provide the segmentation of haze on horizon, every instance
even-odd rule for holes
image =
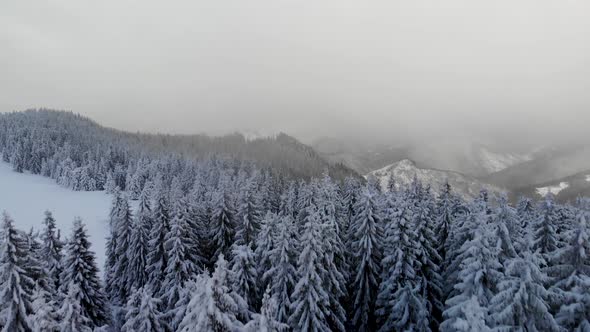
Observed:
[[[318,1],[266,0],[238,1],[99,1],[54,0],[48,1],[6,0],[0,11],[0,112],[40,107],[69,110],[88,116],[105,125],[133,131],[222,134],[241,129],[263,133],[283,131],[309,141],[321,137],[373,140],[402,139],[414,141],[446,135],[490,139],[509,143],[589,138],[590,114],[590,2],[578,0],[506,0],[482,2],[469,0],[363,1],[322,0]]]

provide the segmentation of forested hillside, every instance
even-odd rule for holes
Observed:
[[[76,190],[104,189],[112,194],[105,266],[101,277],[83,220],[75,219],[71,230],[59,230],[50,211],[35,230],[19,230],[8,213],[3,214],[0,235],[0,327],[5,331],[467,331],[590,331],[590,234],[588,227],[590,200],[579,198],[574,205],[557,204],[550,194],[538,203],[524,197],[513,208],[502,195],[497,197],[484,190],[473,200],[468,201],[455,194],[449,184],[436,193],[416,179],[408,185],[389,183],[385,188],[372,180],[362,182],[353,176],[339,182],[326,172],[306,181],[259,169],[255,164],[228,157],[195,158],[161,152],[166,143],[148,149],[140,136],[102,129],[86,119],[65,113],[29,112],[22,115],[13,114],[2,118],[2,142],[4,156],[19,171],[27,170],[54,178],[62,184]],[[77,123],[76,128],[56,120],[66,118]],[[138,208],[132,211],[130,200],[137,200]],[[164,137],[148,136],[150,142]]]
[[[314,150],[285,134],[280,134],[275,137],[261,138],[249,141],[239,134],[217,137],[211,137],[203,135],[173,135],[130,133],[103,127],[89,119],[73,113],[47,110],[32,110],[28,111],[0,114],[0,148],[3,160],[12,163],[16,171],[21,172],[25,170],[53,178],[62,184],[76,190],[103,190],[110,174],[122,190],[128,188],[125,180],[144,176],[136,173],[146,172],[146,167],[154,167],[154,158],[161,158],[164,154],[167,159],[180,161],[186,159],[211,160],[232,159],[239,163],[253,163],[265,172],[293,179],[308,179],[314,176],[319,176],[326,170],[334,177],[340,179],[356,173],[341,165],[333,165],[320,158]]]

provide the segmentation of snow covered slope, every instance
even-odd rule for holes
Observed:
[[[492,192],[500,192],[500,189],[491,185],[483,183],[474,178],[456,172],[421,168],[417,167],[413,161],[406,159],[367,174],[367,176],[374,176],[379,180],[382,187],[385,188],[389,182],[391,177],[393,177],[397,185],[401,186],[409,185],[415,177],[424,184],[430,184],[435,194],[439,192],[441,187],[448,181],[456,193],[466,198],[472,198],[478,195],[481,189],[485,188]]]
[[[532,157],[530,155],[511,153],[495,153],[484,147],[482,147],[477,150],[477,159],[479,160],[479,164],[489,173],[498,172],[512,166],[528,161],[532,160]]]
[[[12,170],[11,166],[4,162],[0,162],[0,211],[5,211],[14,219],[14,223],[17,228],[27,231],[33,226],[37,230],[41,229],[45,210],[50,210],[54,216],[63,238],[70,235],[72,223],[76,216],[81,217],[86,226],[92,245],[92,250],[96,252],[98,268],[103,269],[105,253],[105,241],[108,231],[108,219],[111,201],[111,197],[103,192],[85,192],[73,191],[59,186],[51,179],[37,175],[17,173]]]
[[[567,182],[560,182],[559,184],[551,186],[542,187],[536,188],[536,192],[542,197],[545,197],[548,193],[552,193],[554,195],[558,195],[560,192],[569,187],[569,183]]]

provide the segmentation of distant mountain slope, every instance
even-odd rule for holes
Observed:
[[[394,142],[387,144],[373,144],[358,142],[349,142],[328,138],[315,140],[312,146],[326,159],[335,162],[342,163],[362,174],[381,168],[404,159],[410,159],[428,168],[452,170],[475,177],[485,176],[522,163],[531,160],[534,156],[516,150],[512,151],[506,151],[491,148],[488,144],[476,143],[466,140],[443,138],[436,140],[426,140],[413,144],[402,144]]]
[[[392,164],[381,169],[371,172],[366,176],[375,176],[379,181],[382,187],[385,188],[389,182],[391,177],[395,178],[396,185],[401,186],[409,185],[415,177],[423,183],[431,185],[434,192],[438,193],[443,185],[447,182],[451,185],[454,191],[465,198],[472,198],[477,196],[482,189],[486,189],[494,192],[502,192],[500,188],[487,184],[481,182],[475,178],[457,172],[440,170],[423,168],[419,168],[413,161],[407,159]]]
[[[561,202],[572,202],[579,197],[590,197],[590,168],[588,170],[569,176],[513,190],[514,197],[525,196],[539,199],[548,192],[552,192],[557,200]]]
[[[533,159],[491,174],[482,178],[483,181],[513,190],[535,186],[546,183],[550,183],[560,179],[580,173],[590,169],[590,146],[566,146],[562,147],[549,149],[537,154]]]
[[[323,159],[314,149],[283,133],[270,137],[248,139],[242,134],[235,134],[217,137],[212,137],[205,135],[179,135],[131,133],[104,127],[88,118],[69,112],[46,110],[31,110],[22,112],[0,113],[0,147],[6,144],[12,144],[16,137],[8,137],[9,128],[17,128],[24,135],[35,135],[39,132],[49,136],[54,136],[71,145],[71,149],[80,151],[79,155],[83,155],[87,151],[93,151],[100,147],[111,147],[116,150],[125,147],[124,154],[132,153],[138,155],[154,153],[173,153],[197,157],[206,157],[211,155],[226,156],[253,162],[262,168],[267,168],[291,178],[302,178],[319,177],[326,169],[335,178],[341,179],[347,176],[360,176],[351,169],[341,164],[331,163]],[[52,131],[60,135],[51,135]]]

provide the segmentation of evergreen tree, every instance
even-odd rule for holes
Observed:
[[[2,229],[0,233],[0,326],[3,332],[29,332],[31,328],[27,315],[31,307],[31,298],[32,294],[27,290],[27,284],[32,284],[33,280],[26,272],[25,259],[28,254],[23,247],[17,231],[13,226],[13,221],[5,212],[2,217]]]
[[[150,249],[147,259],[147,267],[149,283],[155,294],[162,295],[162,285],[168,264],[168,254],[165,247],[166,236],[170,231],[170,218],[169,205],[165,188],[164,187],[160,176],[156,182],[154,193],[154,203],[152,223],[152,227],[150,231],[149,240],[148,244]]]
[[[113,254],[115,255],[112,273],[109,297],[113,304],[124,306],[126,302],[130,289],[127,287],[132,283],[130,279],[130,261],[133,253],[129,251],[133,226],[133,218],[127,197],[123,196],[119,201],[120,205],[112,207],[116,216],[112,221],[113,230],[111,236],[115,239],[114,244],[114,249]]]
[[[64,269],[61,277],[62,283],[61,293],[66,294],[70,297],[70,306],[80,306],[80,314],[76,312],[88,320],[88,324],[91,328],[103,326],[108,323],[108,307],[106,297],[101,285],[98,275],[98,269],[95,262],[95,254],[90,249],[90,243],[84,226],[81,220],[78,218],[74,221],[72,233],[66,246],[66,256],[64,262]],[[62,305],[62,311],[67,310]]]
[[[387,202],[384,213],[385,225],[383,245],[382,276],[377,299],[377,308],[376,312],[381,325],[380,331],[390,331],[394,329],[415,328],[420,323],[419,319],[425,320],[429,318],[425,315],[426,305],[425,300],[416,298],[411,292],[420,291],[420,285],[415,272],[420,269],[417,257],[419,246],[412,228],[413,212],[409,200],[397,202],[398,206],[392,201]],[[395,311],[404,308],[410,310],[402,312]],[[412,301],[406,303],[399,301]]]
[[[518,231],[516,216],[512,208],[508,204],[506,196],[502,196],[498,201],[498,207],[490,219],[491,223],[494,228],[494,244],[499,255],[499,259],[502,264],[508,259],[515,258],[517,254],[513,244],[515,238],[514,234]]]
[[[253,183],[249,182],[242,190],[239,197],[239,205],[237,213],[237,222],[236,243],[239,245],[253,245],[260,227],[259,223],[262,216],[262,211],[259,200],[254,189]]]
[[[298,259],[297,270],[297,282],[291,297],[292,302],[291,309],[292,314],[289,319],[289,325],[295,331],[311,331],[315,332],[326,331],[331,331],[328,325],[327,316],[330,312],[329,307],[330,303],[329,299],[329,295],[324,287],[324,282],[320,276],[327,274],[324,270],[322,252],[321,224],[319,212],[315,206],[311,205],[307,214],[304,232],[300,240],[301,244],[301,252]]]
[[[491,300],[495,293],[497,284],[502,276],[500,269],[502,267],[498,260],[495,247],[489,244],[487,237],[487,230],[485,225],[481,223],[476,229],[472,239],[464,243],[459,254],[457,259],[461,261],[460,268],[458,275],[458,281],[454,286],[455,291],[454,296],[448,299],[446,303],[446,309],[443,314],[445,319],[441,325],[441,331],[455,331],[457,323],[469,319],[466,315],[470,313],[469,307],[473,305],[473,301],[476,300],[480,309],[478,315],[483,314],[487,320],[486,312]]]
[[[32,332],[58,332],[58,325],[59,317],[57,313],[56,304],[51,298],[50,294],[46,292],[43,288],[37,287],[32,299],[32,313],[29,317]]]
[[[553,200],[553,197],[550,193],[541,204],[540,209],[540,214],[537,220],[533,226],[533,245],[532,249],[541,253],[547,262],[550,258],[551,254],[558,248],[558,242],[557,229],[558,217],[555,204]]]
[[[58,311],[58,316],[60,317],[59,326],[59,332],[91,332],[93,324],[91,320],[86,316],[84,314],[84,309],[81,303],[81,299],[84,295],[78,285],[74,283],[68,284],[68,292],[62,303],[61,307]]]
[[[164,325],[161,323],[162,315],[158,309],[159,300],[153,297],[148,286],[132,292],[127,304],[126,310],[125,323],[122,328],[122,332],[133,332],[137,331],[146,332],[159,332],[164,330]]]
[[[446,254],[449,249],[449,234],[453,225],[455,217],[455,209],[456,205],[455,198],[452,193],[452,190],[450,185],[447,181],[442,189],[437,201],[436,214],[436,225],[435,232],[437,239],[436,248],[442,260],[438,264],[443,264],[446,260]]]
[[[499,328],[514,331],[561,331],[550,312],[547,302],[549,294],[544,285],[547,277],[540,269],[542,259],[539,255],[528,252],[524,252],[521,257],[514,258],[509,260],[506,267],[506,277],[498,285],[499,292],[492,298],[490,310],[490,320]]]
[[[486,324],[487,310],[481,307],[479,302],[476,296],[472,296],[471,299],[462,306],[460,314],[456,319],[451,326],[447,326],[446,330],[450,330],[460,332],[490,332],[493,330]]]
[[[211,207],[212,205],[211,235],[212,243],[215,250],[214,257],[218,257],[221,253],[225,256],[230,256],[230,248],[234,241],[235,232],[234,213],[228,193],[229,188],[226,188],[226,181],[222,181],[220,184],[220,188],[213,194]]]
[[[351,239],[352,263],[351,265],[356,267],[352,274],[351,294],[353,303],[352,324],[357,331],[374,331],[376,327],[376,323],[374,315],[375,305],[380,279],[380,265],[382,257],[381,251],[382,239],[381,221],[378,214],[378,208],[375,195],[366,187],[360,195],[358,201],[354,207],[356,214],[351,229],[353,231]]]
[[[277,234],[275,237],[276,244],[270,251],[270,264],[271,268],[264,273],[262,279],[268,281],[271,295],[277,308],[275,318],[278,322],[287,323],[290,315],[291,301],[291,296],[295,282],[296,271],[293,263],[296,257],[295,246],[293,242],[292,219],[290,216],[283,217],[275,230]]]
[[[249,245],[234,245],[232,252],[231,271],[229,280],[232,286],[233,290],[245,300],[251,311],[254,311],[258,300],[258,296],[257,287],[258,279],[254,255]]]
[[[433,330],[437,330],[442,315],[443,305],[441,301],[442,297],[442,279],[439,264],[442,259],[439,255],[436,248],[437,239],[434,232],[434,223],[431,215],[434,204],[430,202],[431,195],[424,195],[421,200],[415,204],[413,213],[414,217],[413,222],[415,229],[416,240],[418,247],[416,259],[420,268],[417,272],[417,276],[421,285],[422,295],[427,307],[427,317]]]
[[[149,234],[152,223],[151,220],[152,215],[151,213],[148,190],[144,189],[139,198],[139,205],[134,224],[131,231],[131,237],[129,245],[129,268],[128,266],[129,276],[127,289],[140,289],[147,285],[148,281],[147,258],[150,250],[149,243]]]
[[[584,211],[579,211],[577,219],[577,224],[573,230],[569,232],[569,244],[561,248],[556,252],[555,259],[558,264],[550,269],[550,274],[555,276],[556,281],[552,289],[553,292],[557,293],[560,300],[560,309],[556,316],[557,321],[564,329],[575,331],[590,331],[590,232],[588,228],[588,212]]]
[[[288,325],[282,323],[276,319],[277,313],[276,315],[277,308],[275,299],[270,296],[270,288],[267,288],[262,300],[262,304],[261,313],[255,315],[254,319],[249,322],[244,327],[245,331],[258,332],[279,332],[288,330]]]
[[[322,249],[320,252],[322,256],[324,268],[322,271],[321,277],[325,284],[325,288],[329,298],[329,311],[327,314],[327,321],[332,331],[345,331],[346,312],[342,304],[346,293],[346,282],[349,274],[345,254],[342,227],[342,221],[338,204],[340,200],[336,187],[329,177],[326,171],[322,180],[314,185],[317,192],[317,207],[321,218],[322,244]]]
[[[178,308],[177,303],[180,299],[185,283],[193,277],[198,271],[194,261],[188,255],[191,246],[188,231],[188,227],[184,213],[176,212],[171,222],[171,228],[165,239],[165,249],[168,255],[168,259],[164,279],[162,283],[163,295],[163,304],[166,309],[166,314],[169,322],[173,323],[174,318],[177,310],[181,310],[184,308]],[[175,330],[175,325],[171,328]]]
[[[228,284],[228,273],[227,262],[221,254],[216,263],[215,273],[210,277],[206,274],[199,275],[196,282],[198,286],[192,296],[187,308],[185,316],[177,330],[183,332],[216,332],[220,331],[227,332],[239,330],[243,328],[243,324],[239,319],[240,316],[248,316],[246,303],[238,294],[232,291]]]
[[[256,243],[255,257],[257,265],[257,275],[261,277],[258,288],[259,290],[266,289],[269,282],[268,275],[265,275],[266,271],[269,271],[272,267],[271,253],[275,247],[275,240],[274,236],[278,223],[279,217],[275,214],[269,211],[262,220],[261,225],[261,229],[257,236]]]
[[[56,228],[55,221],[50,211],[45,211],[44,230],[41,236],[42,243],[41,254],[41,260],[44,264],[50,281],[50,288],[52,292],[56,292],[60,287],[60,276],[62,272],[62,264],[63,256],[62,252],[63,248],[63,244],[59,238]]]

